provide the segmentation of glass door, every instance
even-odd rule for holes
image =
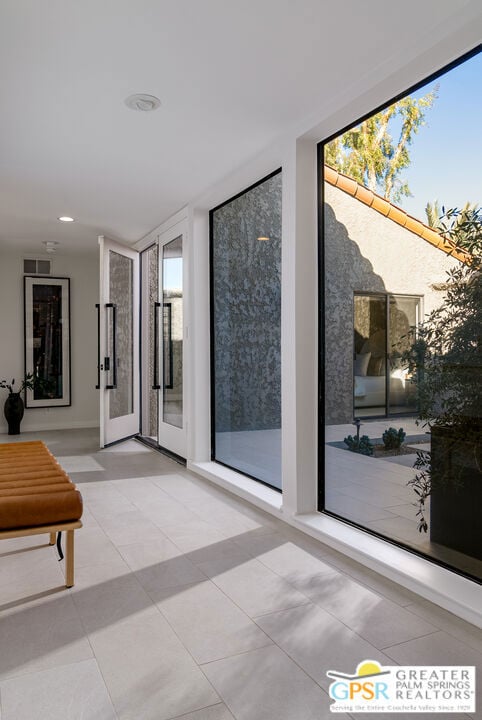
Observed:
[[[184,261],[185,241],[185,227],[177,225],[159,238],[159,267],[160,293],[158,313],[159,363],[157,374],[159,379],[158,434],[159,445],[181,457],[186,458],[186,426],[184,414],[185,400],[184,363],[185,355],[185,274],[186,270]]]
[[[411,332],[419,326],[421,316],[421,298],[416,296],[406,296],[396,295],[389,297],[389,325],[388,329],[389,349],[389,356],[388,361],[389,371],[388,414],[399,414],[417,411],[416,389],[409,374],[407,363],[403,358],[403,354],[408,351],[413,341]]]
[[[100,248],[100,302],[98,306],[98,379],[97,386],[100,391],[100,443],[102,447],[139,433],[139,402],[138,381],[139,373],[138,358],[139,354],[138,303],[138,252],[101,236],[99,240]]]
[[[380,294],[354,294],[354,417],[371,417],[397,415],[416,412],[417,406],[415,387],[411,382],[407,362],[403,357],[411,342],[410,333],[419,326],[421,314],[421,297],[411,296]]]
[[[381,416],[386,414],[387,387],[386,372],[387,342],[387,319],[386,296],[372,294],[368,295],[354,294],[354,361],[353,365],[354,379],[354,416],[359,417]]]
[[[157,243],[143,251],[141,257],[141,296],[142,328],[141,333],[142,379],[141,383],[142,401],[142,427],[141,432],[143,440],[154,446],[186,459],[186,425],[184,416],[185,396],[184,370],[186,325],[185,318],[185,277],[186,269],[184,259],[186,231],[183,222],[160,236]]]
[[[141,429],[142,439],[156,447],[158,446],[159,396],[159,362],[158,358],[159,346],[159,272],[158,247],[157,243],[144,250],[141,254],[141,393],[142,416]]]

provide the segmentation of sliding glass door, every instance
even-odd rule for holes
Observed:
[[[374,415],[385,415],[387,402],[386,362],[387,356],[387,305],[385,296],[369,295],[354,295],[354,347],[355,351],[353,372],[354,402],[354,416],[363,417]]]
[[[418,327],[420,318],[421,297],[380,294],[361,294],[355,293],[353,309],[354,345],[353,380],[353,415],[361,418],[404,414],[417,412],[414,388],[408,371],[407,363],[402,360],[404,351],[408,349],[410,332]]]

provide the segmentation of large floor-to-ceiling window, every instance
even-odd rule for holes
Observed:
[[[211,211],[211,303],[212,383],[212,459],[281,490],[281,189],[282,173],[278,171]]]
[[[480,517],[482,498],[482,373],[481,326],[482,188],[478,169],[482,156],[480,129],[481,106],[472,96],[482,70],[482,55],[475,52],[320,145],[320,218],[324,276],[321,290],[323,391],[320,410],[325,422],[321,474],[321,510],[478,579],[482,578],[482,535]]]

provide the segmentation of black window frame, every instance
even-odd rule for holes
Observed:
[[[318,512],[326,515],[413,554],[423,559],[477,583],[482,584],[481,579],[466,571],[462,570],[440,559],[422,552],[400,541],[395,540],[352,520],[343,517],[325,508],[325,430],[326,426],[325,407],[325,334],[326,325],[324,308],[325,286],[325,239],[324,226],[325,222],[324,161],[324,147],[328,143],[377,113],[430,83],[482,52],[482,42],[461,56],[404,90],[320,141],[317,146],[317,171],[318,205],[317,227],[318,233],[318,396],[318,480],[317,484]]]
[[[215,386],[216,382],[215,373],[215,356],[214,337],[215,333],[214,316],[214,274],[213,270],[214,250],[213,236],[214,226],[214,213],[222,208],[253,190],[277,175],[282,173],[282,165],[254,183],[209,210],[209,300],[210,346],[210,459],[220,465],[240,474],[268,487],[277,492],[282,493],[282,489],[272,485],[267,482],[217,459],[215,455],[216,451],[215,432],[216,425],[215,408]]]

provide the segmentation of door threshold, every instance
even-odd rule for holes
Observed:
[[[104,444],[104,445],[101,449],[109,448],[127,441],[128,440],[137,438],[137,434],[133,434]]]
[[[134,438],[142,444],[168,457],[178,463],[186,467],[186,459],[164,447],[159,445],[156,441],[148,437],[140,435],[136,435]]]

